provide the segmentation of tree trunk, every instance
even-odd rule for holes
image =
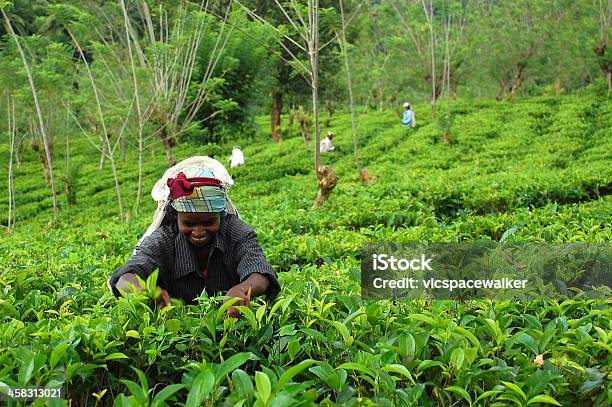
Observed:
[[[73,191],[74,183],[74,181],[70,179],[67,175],[66,175],[62,177],[62,180],[64,184],[64,193],[67,199],[68,204],[70,205],[74,205],[77,203],[76,198],[76,196]]]
[[[164,146],[168,163],[168,168],[172,167],[176,165],[176,161],[173,155],[173,150],[172,150],[175,144],[172,139],[172,138],[167,136],[167,131],[164,129],[162,132],[162,142]]]
[[[499,102],[503,99],[505,94],[506,88],[510,79],[507,75],[504,75],[505,77],[499,80],[499,88],[498,92],[496,96],[496,100]]]
[[[144,149],[144,144],[142,134],[138,138],[138,180],[137,193],[136,206],[135,204],[136,211],[138,211],[141,197],[142,193],[143,173]]]
[[[108,158],[110,163],[114,181],[118,204],[119,212],[119,218],[124,222],[123,200],[122,202],[121,192],[118,175],[112,149],[110,147],[109,136],[105,121],[99,94],[89,65],[81,47],[70,30],[67,30],[70,36],[77,48],[84,63],[96,101],[98,115],[101,127],[99,134],[101,138],[103,146],[106,144],[108,148]],[[101,151],[104,153],[104,146]],[[94,119],[91,120],[95,123]]]
[[[561,93],[561,84],[560,79],[561,78],[557,77],[555,83],[555,93],[556,97],[560,97]]]
[[[594,48],[593,49],[597,57],[598,63],[602,72],[603,72],[606,78],[608,87],[608,95],[610,95],[612,88],[612,63],[610,60],[605,58],[606,51],[607,47],[607,38],[604,37],[601,41],[600,45]]]
[[[287,135],[289,139],[290,138],[292,137],[292,131],[296,113],[294,107],[291,107],[288,113],[288,121],[287,123],[288,129],[287,128],[288,133]]]
[[[51,178],[50,171],[44,148],[41,150],[37,132],[35,129],[35,124],[30,120],[30,129],[33,135],[31,145],[32,149],[38,157],[40,163],[43,170],[44,179],[46,187],[51,185]],[[51,153],[53,150],[53,146],[51,143]]]
[[[99,170],[101,170],[104,168],[105,156],[106,158],[108,148],[106,140],[107,139],[101,138],[102,144],[102,149],[99,164]]]
[[[325,124],[326,128],[330,128],[331,124],[332,117],[335,111],[335,106],[333,101],[329,99],[328,98],[325,102],[325,106],[327,114],[327,116]]]
[[[120,139],[121,157],[121,164],[125,165],[126,161],[126,146],[125,135],[122,134]]]
[[[65,166],[65,174],[69,174],[70,165],[69,167],[70,152],[70,148],[68,132],[66,132],[65,135],[65,146],[64,150]],[[69,128],[70,122],[70,107],[69,102],[68,100],[67,107],[65,123],[66,128]]]
[[[429,28],[430,36],[429,40],[430,44],[431,68],[431,74],[432,98],[431,102],[432,108],[432,117],[435,118],[436,114],[437,91],[436,86],[436,79],[435,56],[435,41],[433,24],[433,20],[434,14],[432,1],[430,0],[429,7],[429,12],[426,6],[424,0],[422,0],[422,6],[426,15],[428,28]]]
[[[344,58],[346,72],[349,103],[351,114],[351,121],[353,134],[354,156],[354,163],[363,183],[368,183],[370,180],[367,170],[362,168],[359,161],[358,148],[358,131],[353,97],[351,73],[349,61],[348,50],[346,47],[346,30],[342,0],[340,0],[339,3],[341,15],[342,29],[342,38],[340,42],[341,48]],[[394,94],[392,98],[396,98]]]
[[[299,126],[305,142],[309,150],[311,147],[310,128],[311,130],[311,118],[308,112],[305,111],[301,105],[297,113],[297,118]]]
[[[172,147],[171,147],[166,143],[164,143],[167,159],[169,168],[174,166],[175,164],[176,166],[176,161],[173,155]]]
[[[272,96],[272,102],[271,123],[272,139],[274,142],[278,142],[282,140],[281,123],[282,101],[282,94],[278,91],[273,91]]]
[[[313,112],[315,139],[315,173],[318,173],[320,165],[320,131],[319,124],[318,101],[318,62],[319,40],[319,28],[318,24],[319,10],[319,0],[309,0],[308,3],[309,8],[310,40],[308,45],[308,49],[310,57],[311,75],[311,84]]]
[[[383,112],[384,110],[384,80],[382,77],[380,80],[379,93],[378,91],[379,103],[379,112]]]
[[[517,78],[512,87],[511,90],[510,94],[508,98],[508,102],[512,102],[516,94],[516,92],[522,83],[522,79],[521,78]]]
[[[16,144],[15,154],[16,168],[18,169],[21,167],[24,148],[25,148],[24,144],[23,140],[24,142],[25,135],[24,135],[17,140],[17,146]]]
[[[516,92],[521,85],[523,81],[523,73],[526,66],[522,63],[518,63],[517,66],[517,72],[515,76],[508,100],[508,102],[512,102],[516,94]]]
[[[8,112],[8,122],[10,142],[9,170],[8,179],[8,231],[11,232],[15,224],[16,215],[16,211],[14,191],[13,157],[15,148],[15,117],[14,100],[11,105],[11,98],[7,96],[8,102],[7,106]]]

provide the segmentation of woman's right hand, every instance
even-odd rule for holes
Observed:
[[[156,303],[158,304],[160,310],[167,306],[168,307],[172,306],[171,305],[171,298],[166,290],[162,288],[160,286],[156,286],[160,293],[160,296],[156,299]]]
[[[138,280],[135,274],[131,273],[124,273],[119,279],[116,285],[118,288],[126,292],[132,292],[134,288],[137,291],[142,291],[143,289]],[[159,307],[161,309],[167,306],[171,306],[171,298],[166,290],[159,286],[157,288],[161,294],[156,298],[156,303]]]

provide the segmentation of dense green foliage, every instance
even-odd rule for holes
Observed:
[[[344,113],[330,123],[339,150],[322,158],[333,165],[341,179],[331,198],[320,211],[310,209],[315,193],[312,158],[299,135],[274,145],[262,134],[252,141],[242,140],[247,164],[232,171],[237,184],[230,193],[246,222],[254,227],[269,261],[279,271],[283,292],[273,304],[259,301],[238,320],[227,318],[220,298],[201,297],[197,306],[156,309],[146,295],[115,299],[107,290],[105,278],[128,259],[140,233],[146,228],[154,205],[149,199],[127,224],[119,222],[111,173],[99,170],[94,148],[80,137],[71,141],[71,160],[81,170],[73,185],[76,206],[61,198],[60,219],[51,225],[50,195],[35,156],[28,150],[15,174],[18,229],[0,241],[0,381],[13,386],[63,384],[73,405],[158,405],[182,403],[189,405],[399,405],[608,405],[612,402],[610,302],[559,298],[520,303],[502,301],[436,302],[361,301],[359,279],[360,244],[371,241],[462,241],[512,239],[537,242],[610,241],[612,209],[610,161],[612,102],[591,97],[528,98],[511,104],[477,100],[444,104],[454,120],[442,130],[431,119],[428,106],[416,105],[417,130],[403,131],[395,113],[369,113],[361,117],[361,160],[376,182],[363,186],[353,163],[350,117]],[[137,168],[134,154],[120,168],[122,188],[129,208],[134,204]],[[147,155],[145,187],[148,191],[167,165],[162,148],[158,147]],[[234,144],[181,147],[175,152],[180,159],[196,154],[212,154],[224,162]],[[0,217],[6,225],[7,199],[1,199]],[[8,147],[1,145],[0,162],[8,162]],[[443,143],[442,132],[450,130],[451,144]],[[61,161],[64,151],[58,144],[55,158]],[[0,178],[6,179],[6,166],[1,167]],[[542,367],[532,362],[542,354]]]
[[[480,0],[376,1],[343,0],[347,30],[347,51],[353,76],[354,99],[361,104],[396,107],[406,100],[425,102],[431,97],[433,81],[439,96],[507,98],[513,88],[520,95],[549,95],[575,92],[587,86],[598,92],[609,95],[611,83],[610,2],[555,0],[497,2]],[[227,2],[206,2],[207,28],[200,43],[190,90],[193,96],[212,59],[216,60],[208,90],[211,94],[197,116],[197,125],[209,131],[196,133],[203,141],[214,141],[239,128],[248,128],[253,115],[271,111],[272,93],[281,92],[284,112],[297,105],[309,105],[310,87],[296,67],[308,57],[297,45],[303,40],[275,2],[245,0],[226,10]],[[77,48],[77,41],[84,50],[88,61],[99,66],[94,76],[116,114],[125,115],[129,105],[133,83],[121,9],[118,3],[46,0],[5,0],[0,4],[26,49],[29,62],[36,74],[36,84],[52,84],[47,99],[41,98],[46,109],[56,112],[63,103],[95,103]],[[186,43],[193,26],[179,30],[177,20],[183,11],[197,15],[197,2],[139,0],[125,3],[133,26],[134,43],[142,44],[147,60],[138,71],[141,91],[155,69],[155,58],[147,53],[156,46],[170,54]],[[321,105],[343,105],[346,100],[346,75],[343,58],[335,33],[341,28],[339,1],[321,1],[321,26],[320,81]],[[25,122],[32,108],[28,86],[5,21],[0,26],[0,83],[1,87],[0,110],[6,111],[6,96],[10,94],[17,99],[20,120]],[[157,40],[149,44],[144,8],[147,3]],[[217,34],[232,31],[221,58],[216,58],[215,52],[226,39],[217,42]],[[245,12],[245,7],[265,19],[265,25]],[[169,40],[159,36],[166,18]],[[76,86],[72,88],[56,81],[58,75]],[[306,1],[298,1],[300,10],[306,20]],[[144,60],[133,48],[132,57]],[[290,10],[291,1],[279,1]],[[133,111],[128,125],[135,127]],[[426,9],[431,9],[431,30]],[[227,12],[228,24],[220,23]],[[5,128],[5,120],[0,115],[0,126]]]

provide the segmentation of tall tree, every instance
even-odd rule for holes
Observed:
[[[187,1],[180,1],[176,4],[159,3],[155,8],[151,8],[146,0],[139,0],[132,3],[125,3],[123,8],[119,10],[119,18],[111,19],[108,23],[109,34],[115,33],[132,55],[125,63],[131,70],[132,60],[135,64],[135,70],[141,73],[143,77],[138,83],[141,127],[145,118],[156,127],[153,134],[161,140],[165,150],[169,167],[176,163],[172,149],[179,143],[182,136],[191,129],[198,114],[220,81],[212,80],[214,71],[231,33],[233,29],[226,24],[232,4],[231,0],[224,4],[221,24],[209,11],[209,2],[192,3]],[[198,72],[198,52],[204,36],[213,36],[214,44],[203,72]],[[215,110],[208,118],[219,113]],[[134,78],[133,72],[128,75]],[[127,27],[129,35],[125,33]]]
[[[339,0],[340,15],[341,21],[341,32],[339,38],[339,42],[342,54],[344,59],[346,75],[348,94],[349,107],[351,115],[351,121],[353,136],[354,158],[354,162],[357,169],[363,182],[367,182],[369,177],[366,169],[362,168],[359,159],[358,148],[359,150],[359,139],[355,108],[353,95],[350,63],[349,58],[349,46],[346,37],[346,23],[344,11],[343,0]],[[359,6],[360,7],[363,5],[363,1]]]
[[[16,221],[16,210],[14,186],[13,157],[14,156],[16,132],[15,119],[15,102],[11,95],[7,95],[7,107],[8,131],[10,142],[10,150],[8,174],[8,225],[7,225],[9,233],[11,232],[15,225]]]
[[[462,64],[463,55],[460,51],[460,47],[463,43],[468,9],[470,2],[457,0],[423,0],[407,2],[400,2],[392,0],[391,5],[399,22],[399,26],[405,38],[398,43],[403,46],[403,53],[410,60],[419,61],[409,65],[414,72],[422,76],[429,85],[432,112],[435,116],[437,101],[443,90],[451,87],[451,72]]]
[[[0,11],[4,19],[7,28],[17,47],[25,70],[27,75],[30,88],[34,102],[37,118],[38,129],[42,137],[46,161],[49,169],[50,185],[52,194],[53,210],[54,218],[58,218],[59,210],[57,199],[57,194],[54,177],[53,161],[49,139],[41,105],[38,98],[38,93],[29,64],[24,51],[8,17],[4,9],[9,2],[2,1],[0,4]]]
[[[337,177],[331,166],[321,166],[320,153],[319,93],[319,50],[328,44],[320,45],[319,17],[320,13],[319,0],[307,0],[306,5],[295,0],[291,0],[284,4],[277,0],[273,0],[288,23],[298,35],[297,39],[284,35],[280,27],[276,27],[277,32],[285,39],[290,42],[307,58],[307,62],[303,61],[300,54],[294,54],[279,38],[279,44],[291,57],[291,61],[299,73],[306,81],[310,87],[311,93],[315,137],[314,160],[315,172],[319,186],[319,192],[315,200],[314,206],[319,207],[329,197],[337,182]],[[266,24],[270,23],[243,5],[244,9],[254,18]]]

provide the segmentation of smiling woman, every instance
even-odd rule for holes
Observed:
[[[265,258],[254,231],[240,219],[235,208],[227,196],[227,190],[233,184],[223,165],[208,157],[192,157],[169,169],[153,188],[152,195],[159,204],[154,220],[134,251],[132,258],[122,267],[116,270],[108,282],[115,295],[120,295],[119,289],[125,291],[142,289],[136,276],[145,279],[155,270],[159,269],[158,283],[161,293],[160,306],[170,305],[170,298],[179,298],[191,304],[205,290],[210,297],[226,291],[228,298],[240,298],[236,305],[249,306],[250,297],[266,294],[269,300],[275,298],[280,289],[276,274]],[[233,316],[239,315],[233,306],[227,311]]]
[[[204,246],[208,244],[219,230],[220,224],[220,217],[219,213],[196,213],[182,212],[178,214],[178,222],[179,232],[188,236],[190,242],[197,246]]]

